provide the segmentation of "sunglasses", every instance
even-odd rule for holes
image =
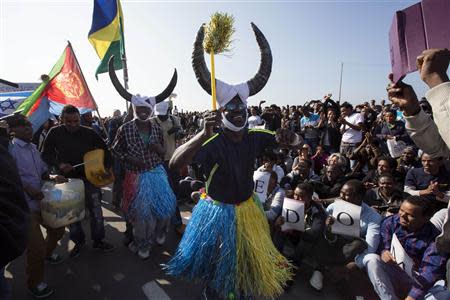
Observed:
[[[228,103],[224,106],[225,110],[231,111],[238,110],[244,110],[248,107],[243,103],[238,103],[240,104],[232,103]]]

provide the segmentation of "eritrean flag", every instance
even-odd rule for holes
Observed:
[[[34,132],[53,115],[60,115],[63,107],[68,104],[76,106],[82,114],[96,109],[96,104],[88,87],[70,43],[63,52],[61,56],[50,72],[48,76],[44,75],[42,77],[43,82],[38,87],[17,109],[16,111],[20,112],[28,118],[33,125]]]
[[[108,72],[108,62],[111,56],[114,55],[114,66],[115,70],[122,69],[122,63],[121,58],[125,51],[124,46],[123,23],[123,16],[120,1],[118,0],[94,0],[94,7],[92,23],[88,38],[101,60],[100,64],[97,69],[95,74],[96,78],[99,73],[104,73]]]

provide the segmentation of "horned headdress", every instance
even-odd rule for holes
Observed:
[[[158,103],[162,102],[171,95],[177,83],[177,70],[175,69],[171,80],[167,87],[159,94],[153,97],[141,96],[138,94],[134,95],[128,92],[122,85],[118,79],[115,73],[114,66],[114,56],[112,56],[109,61],[109,75],[113,85],[117,91],[125,100],[129,101],[136,106],[144,106],[149,107],[153,110],[154,106]]]
[[[259,69],[254,77],[246,82],[235,85],[231,85],[216,79],[216,84],[217,100],[222,108],[237,95],[245,104],[248,97],[257,94],[266,84],[270,76],[272,67],[272,56],[270,46],[264,35],[254,23],[251,23],[256,39],[260,49],[261,57]],[[211,75],[205,61],[203,44],[205,33],[204,23],[198,31],[194,46],[192,57],[192,66],[199,83],[206,92],[211,95]]]

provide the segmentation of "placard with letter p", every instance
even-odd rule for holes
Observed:
[[[360,222],[361,206],[356,205],[343,200],[337,200],[334,204],[333,214],[332,215],[335,220],[331,228],[333,233],[343,235],[355,237],[360,237]]]
[[[267,198],[267,192],[271,174],[268,172],[259,171],[255,171],[253,176],[254,184],[254,191],[257,195],[261,203],[266,203],[265,202]]]

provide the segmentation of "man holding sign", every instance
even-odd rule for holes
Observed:
[[[312,185],[305,183],[301,183],[295,188],[293,197],[294,199],[285,198],[283,205],[282,215],[277,219],[276,224],[281,225],[274,234],[274,240],[275,244],[280,251],[283,249],[284,243],[287,239],[295,246],[295,256],[292,258],[295,263],[300,263],[303,257],[307,256],[316,246],[317,242],[322,235],[325,228],[326,213],[323,207],[312,199],[314,191]]]
[[[311,278],[310,283],[315,289],[320,290],[323,286],[323,277],[320,271],[327,267],[333,267],[336,272],[341,277],[336,279],[342,287],[347,284],[346,280],[349,270],[355,270],[364,268],[368,254],[376,252],[379,243],[379,239],[381,216],[366,204],[362,202],[366,191],[363,184],[360,180],[350,180],[342,187],[340,195],[341,200],[338,200],[327,207],[328,216],[326,223],[328,230],[327,237],[321,240],[315,254],[315,259],[318,264],[318,267]]]
[[[381,249],[380,256],[371,256],[367,263],[367,271],[375,290],[381,299],[450,299],[450,292],[435,282],[445,278],[445,263],[447,258],[437,253],[435,239],[440,232],[429,221],[432,215],[431,202],[420,196],[410,196],[403,202],[397,215],[390,216],[384,220],[381,226]]]

